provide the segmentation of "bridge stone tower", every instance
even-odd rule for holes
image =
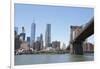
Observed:
[[[83,54],[83,50],[82,45],[83,45],[83,41],[77,41],[73,43],[73,41],[78,35],[81,31],[82,30],[82,26],[70,26],[70,53],[73,54],[79,54],[79,55]]]

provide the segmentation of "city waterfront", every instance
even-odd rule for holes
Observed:
[[[94,60],[94,46],[95,48],[94,41],[94,9],[92,8],[88,8],[71,7],[55,6],[37,5],[31,5],[15,4],[15,9],[14,9],[16,13],[14,14],[16,15],[15,17],[14,36],[14,59],[15,65],[28,65],[41,64],[60,63],[73,62],[92,61]],[[80,16],[84,16],[85,17],[80,17]],[[39,12],[40,11],[42,12]],[[26,15],[27,14],[29,15]]]
[[[93,61],[94,59],[94,54],[90,54],[78,55],[64,54],[36,54],[32,55],[16,55],[15,58],[15,65],[30,65],[34,64],[32,65],[37,64],[42,64],[55,63],[62,63],[71,62],[75,62],[88,61]]]

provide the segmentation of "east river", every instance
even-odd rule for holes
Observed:
[[[64,54],[35,54],[33,55],[15,55],[15,60],[14,58],[15,62],[15,65],[25,65],[38,64],[42,64],[55,63],[59,63],[72,62],[86,61],[93,61],[94,59],[94,55],[92,54],[78,55]]]

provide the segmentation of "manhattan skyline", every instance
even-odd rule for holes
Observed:
[[[66,43],[67,45],[70,40],[70,25],[80,25],[78,26],[86,24],[93,16],[94,14],[94,9],[92,8],[75,7],[59,6],[54,6],[40,5],[24,4],[15,4],[15,26],[18,27],[18,33],[22,32],[21,31],[21,27],[24,26],[25,28],[26,37],[27,36],[31,36],[31,24],[34,23],[36,24],[36,35],[35,35],[36,37],[35,38],[41,34],[39,33],[43,33],[43,40],[45,40],[45,34],[46,24],[51,24],[51,41],[55,41],[56,40]],[[92,39],[89,41],[93,41],[93,37]]]

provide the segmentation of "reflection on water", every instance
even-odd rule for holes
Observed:
[[[70,62],[84,61],[93,61],[94,59],[94,55],[93,54],[83,55],[78,55],[64,54],[52,54],[54,55],[49,54],[45,54],[37,55],[39,54],[35,55],[16,55],[15,58],[15,65],[23,65],[36,64],[42,64],[53,63],[57,63]]]

